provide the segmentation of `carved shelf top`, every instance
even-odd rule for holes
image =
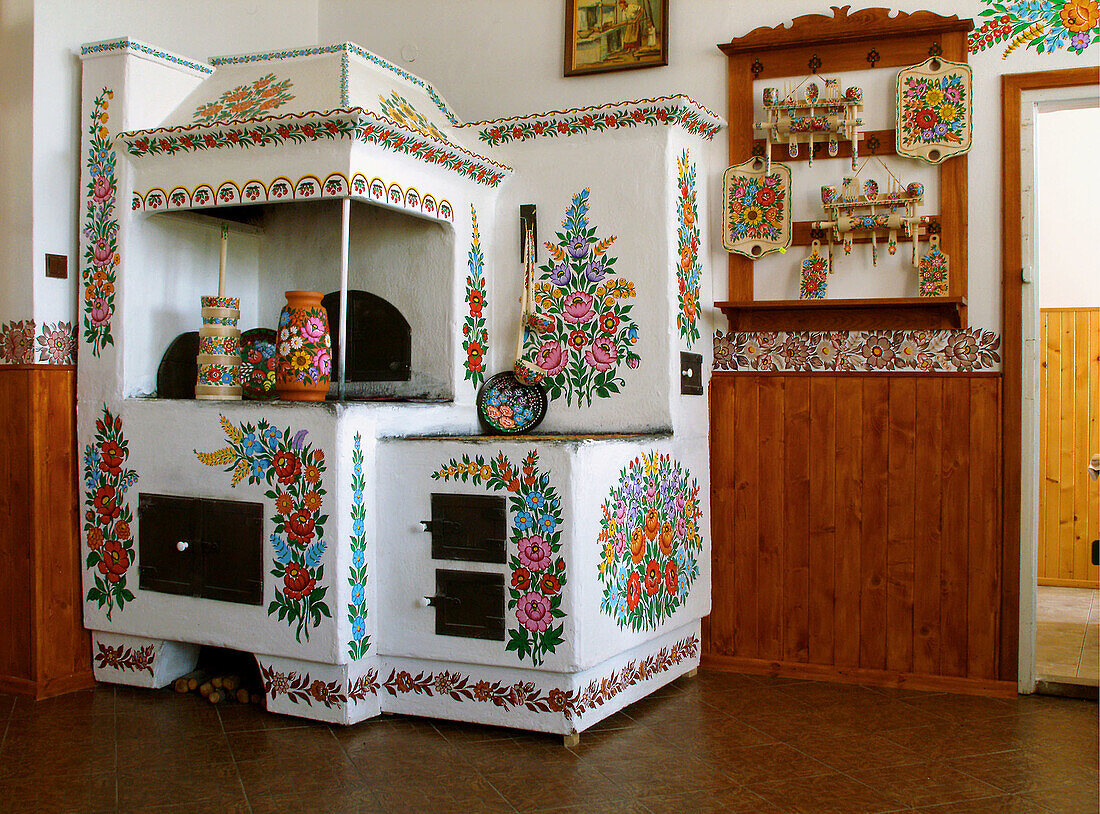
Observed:
[[[850,6],[831,6],[832,14],[809,14],[796,17],[789,26],[782,24],[772,27],[760,27],[745,35],[718,46],[727,56],[764,50],[815,46],[825,44],[838,44],[901,36],[918,36],[950,32],[967,32],[975,27],[971,19],[960,20],[957,15],[945,16],[926,11],[892,13],[888,8],[868,8],[849,13]]]

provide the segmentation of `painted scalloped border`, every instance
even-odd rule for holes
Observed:
[[[375,177],[368,180],[364,174],[356,173],[350,179],[340,172],[327,174],[322,182],[319,174],[306,174],[293,181],[287,176],[277,176],[266,183],[256,178],[240,183],[230,179],[216,184],[200,184],[191,189],[179,185],[169,191],[156,187],[142,193],[134,191],[131,204],[132,211],[156,212],[195,209],[246,203],[280,202],[329,198],[356,197],[411,211],[441,220],[454,222],[453,207],[449,200],[424,193],[411,186],[404,188],[399,184]]]

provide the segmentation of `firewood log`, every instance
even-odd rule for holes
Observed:
[[[199,686],[199,692],[203,697],[208,698],[214,690],[214,688],[211,682],[205,682]]]
[[[237,701],[242,704],[248,704],[251,699],[251,695],[247,689],[242,688],[237,690],[236,697]]]

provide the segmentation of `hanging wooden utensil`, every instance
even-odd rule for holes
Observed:
[[[538,330],[539,322],[532,326],[533,304],[533,235],[528,229],[525,240],[524,265],[525,273],[520,312],[520,323],[513,369],[490,377],[478,392],[477,408],[480,421],[489,431],[502,434],[520,434],[534,429],[545,417],[548,401],[541,384],[545,377],[545,370],[522,358],[524,340],[528,330]]]

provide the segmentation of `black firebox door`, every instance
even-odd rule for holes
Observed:
[[[504,641],[504,615],[505,611],[503,574],[437,569],[436,573],[437,595],[430,600],[436,611],[436,634]]]
[[[263,506],[259,503],[228,501],[141,493],[139,497],[138,522],[139,587],[145,590],[253,605],[263,604]]]

